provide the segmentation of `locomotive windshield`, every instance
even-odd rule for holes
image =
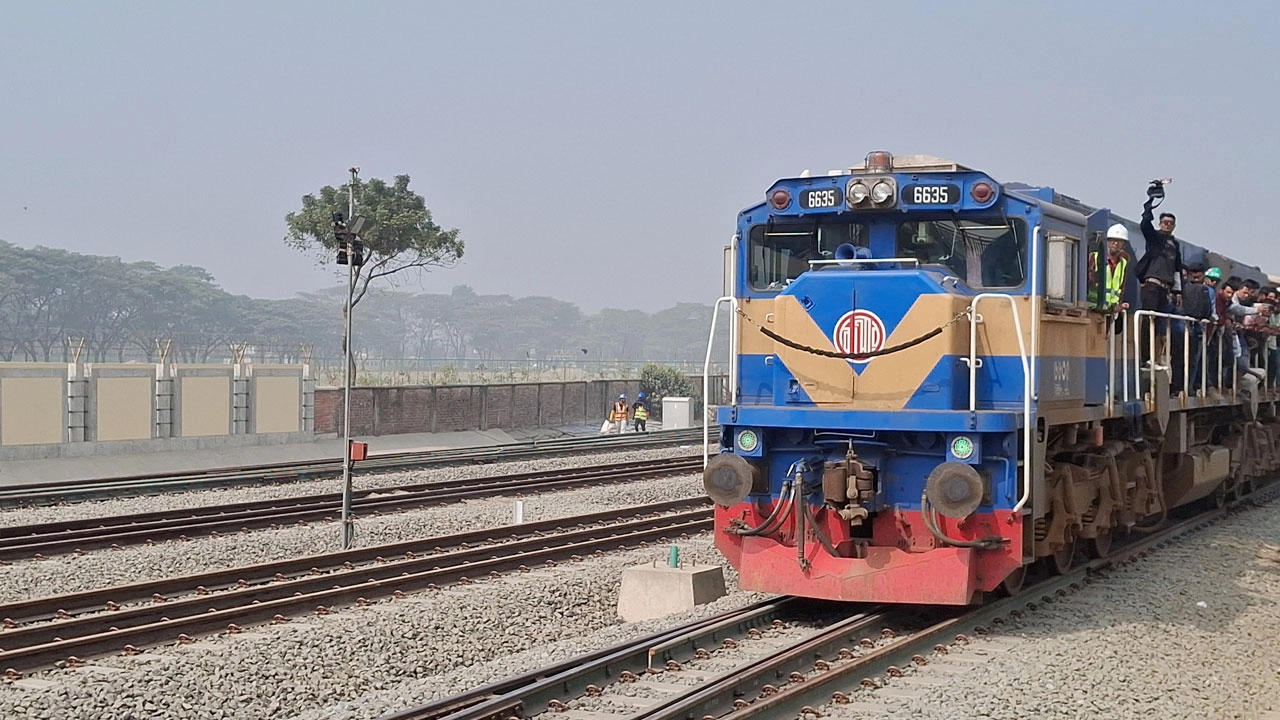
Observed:
[[[752,228],[749,235],[750,251],[750,285],[757,290],[779,290],[810,268],[810,260],[829,260],[834,258],[835,249],[844,242],[861,248],[868,245],[868,225],[856,223],[822,224],[802,224],[774,224],[767,226],[760,225]]]
[[[917,258],[922,265],[943,265],[969,288],[1011,288],[1021,286],[1025,279],[1027,234],[1023,220],[1002,218],[963,220],[952,219],[906,222],[899,224],[897,234],[897,253],[899,257]]]

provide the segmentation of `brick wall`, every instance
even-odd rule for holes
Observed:
[[[352,389],[352,434],[357,435],[382,435],[425,432],[443,432],[497,428],[515,428],[573,424],[597,424],[604,419],[613,400],[623,392],[633,399],[639,388],[638,380],[442,386],[362,387]],[[342,432],[343,390],[319,387],[315,392],[315,433],[320,434]]]

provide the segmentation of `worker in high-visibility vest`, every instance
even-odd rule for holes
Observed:
[[[632,405],[632,415],[635,432],[647,432],[646,423],[648,416],[648,411],[645,393],[642,391],[638,393],[636,402]]]
[[[1110,227],[1107,234],[1108,255],[1104,289],[1105,294],[1100,307],[1097,301],[1097,286],[1091,282],[1088,297],[1091,306],[1110,312],[1116,309],[1125,310],[1129,307],[1127,303],[1121,302],[1127,272],[1129,257],[1126,251],[1128,240],[1128,232],[1124,225],[1117,223]],[[1090,259],[1090,269],[1096,273],[1100,264],[1096,252]]]
[[[613,405],[610,414],[610,419],[616,426],[620,435],[624,430],[628,419],[628,410],[627,397],[625,394],[621,394]]]

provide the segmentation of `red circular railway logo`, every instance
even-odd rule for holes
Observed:
[[[835,348],[838,352],[846,354],[863,353],[873,353],[883,349],[887,333],[883,322],[875,313],[862,309],[857,309],[849,312],[842,316],[835,325],[833,336]],[[871,358],[850,360],[859,364],[869,362]]]

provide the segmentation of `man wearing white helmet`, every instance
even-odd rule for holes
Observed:
[[[1089,298],[1090,304],[1108,312],[1118,309],[1128,309],[1128,303],[1121,302],[1126,279],[1129,257],[1127,252],[1128,232],[1124,225],[1118,223],[1111,226],[1107,233],[1108,254],[1105,281],[1103,286],[1104,294],[1103,301],[1100,306],[1097,301],[1097,288],[1094,283],[1090,283]],[[1096,255],[1090,258],[1093,272],[1096,272],[1099,263]]]

